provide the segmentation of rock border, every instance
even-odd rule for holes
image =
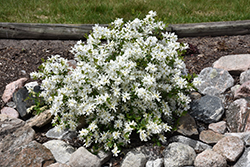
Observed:
[[[0,22],[0,39],[21,39],[54,40],[76,40],[85,39],[84,34],[89,34],[95,24],[51,24],[29,23],[10,23]],[[166,31],[175,32],[179,38],[184,37],[218,36],[231,35],[241,35],[250,34],[250,20],[245,20],[241,21],[236,21],[214,22],[197,23],[187,24],[169,24]],[[106,24],[102,24],[102,26],[109,26]]]

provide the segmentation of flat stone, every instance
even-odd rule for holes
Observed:
[[[14,118],[18,118],[19,117],[19,113],[14,109],[9,107],[5,107],[1,109],[1,114],[5,114],[9,116]]]
[[[219,133],[217,133],[211,130],[203,130],[200,134],[199,139],[204,142],[208,144],[214,144],[216,143],[224,137],[225,136]]]
[[[4,102],[5,103],[9,102],[13,96],[14,91],[15,92],[22,87],[23,87],[24,83],[29,79],[27,78],[21,78],[17,80],[8,84],[7,86],[6,84],[6,87],[2,96],[2,99]]]
[[[51,140],[43,144],[44,146],[50,150],[57,162],[62,163],[68,163],[71,155],[75,150],[73,147],[63,141],[59,140]]]
[[[213,68],[217,68],[225,70],[230,72],[231,74],[240,75],[240,73],[245,71],[249,69],[250,67],[250,54],[239,54],[237,55],[230,55],[224,56],[220,58],[216,61],[213,64]]]
[[[213,123],[209,124],[208,129],[213,130],[215,132],[222,134],[224,134],[226,131],[227,126],[225,121],[219,121],[221,122]]]
[[[163,161],[164,162],[162,158],[158,158],[158,159],[147,161],[147,162],[145,167],[163,167],[163,163],[164,165]]]
[[[25,122],[19,119],[8,116],[4,114],[0,114],[0,142],[0,152],[10,152],[21,146],[27,144],[33,140],[35,133],[35,132],[30,126],[26,125],[25,126]]]
[[[249,102],[245,99],[241,98],[243,99],[238,99],[229,105],[228,109],[226,112],[226,116],[227,124],[230,130],[230,132],[243,132],[250,131],[250,120],[249,116],[250,112],[248,105],[249,107]]]
[[[243,132],[239,133],[226,133],[223,135],[228,136],[234,136],[238,137],[243,140],[246,146],[250,146],[250,132]]]
[[[208,149],[204,151],[196,156],[196,158],[194,162],[195,167],[225,167],[227,166],[227,162],[225,158],[221,155],[212,150]]]
[[[217,96],[224,92],[225,92],[225,90],[233,86],[234,84],[234,80],[231,75],[227,71],[220,69],[208,67],[204,69],[203,69],[198,76],[198,78],[202,80],[203,82],[201,85],[197,86],[198,91],[203,94],[206,95]]]
[[[78,148],[71,156],[68,164],[70,165],[68,166],[75,167],[99,167],[101,166],[101,162],[99,158],[95,155],[89,152],[86,148],[82,147]]]
[[[241,98],[250,97],[250,81],[248,81],[244,83],[235,91],[234,96],[234,98],[237,99]]]
[[[188,114],[186,114],[180,118],[178,124],[179,124],[177,128],[177,132],[180,132],[178,133],[185,135],[183,136],[187,136],[198,135],[198,132],[195,120],[194,119],[194,118],[187,113]]]
[[[191,108],[189,112],[189,114],[197,120],[201,121],[205,123],[211,123],[218,122],[222,116],[224,112],[224,107],[222,101],[219,97],[207,95],[204,96],[198,100],[191,102]]]
[[[27,123],[27,124],[32,127],[34,126],[39,127],[39,128],[44,126],[51,122],[52,118],[52,116],[50,110],[45,110],[45,111],[39,114],[40,115],[36,115],[25,122]]]
[[[20,147],[16,147],[15,149],[4,153],[0,152],[1,161],[0,162],[0,166],[5,167],[11,167],[11,166],[15,167],[19,166],[32,167],[40,166],[42,167],[49,166],[49,165],[54,163],[55,161],[54,157],[53,156],[49,150],[41,144],[35,141],[32,141],[27,144]]]
[[[146,155],[140,152],[134,151],[129,151],[126,155],[123,161],[122,162],[121,167],[144,167],[146,165],[147,159]]]
[[[243,154],[239,159],[234,166],[235,167],[250,167],[250,147],[246,147],[248,148],[245,148],[245,150]]]
[[[227,136],[223,138],[214,145],[213,150],[218,153],[225,157],[228,160],[226,161],[234,162],[239,158],[244,149],[244,144],[243,139],[242,141],[239,137],[233,136]]]
[[[172,142],[174,143],[169,144],[165,150],[163,151],[164,159],[164,166],[170,167],[183,166],[193,165],[196,155],[196,154],[193,148],[188,145],[182,143],[176,142]]]
[[[209,145],[205,143],[189,138],[181,135],[176,135],[178,136],[174,136],[169,139],[169,143],[176,142],[182,143],[188,145],[194,149],[196,153],[198,153],[202,152],[207,149],[211,149],[213,148]]]

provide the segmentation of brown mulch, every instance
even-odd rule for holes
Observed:
[[[69,51],[71,48],[78,41],[46,40],[18,40],[0,39],[0,97],[2,97],[3,92],[7,84],[16,80],[22,77],[29,77],[29,73],[36,71],[38,66],[42,63],[41,58],[45,59],[50,56],[58,54],[65,58],[72,59],[74,57]],[[221,57],[226,55],[237,54],[250,54],[250,35],[241,35],[237,36],[228,36],[208,37],[180,38],[179,41],[181,42],[190,43],[190,48],[184,57],[185,62],[189,73],[199,74],[200,71],[206,67],[211,67],[213,63]],[[45,135],[47,129],[52,128],[50,126],[37,133],[35,139],[43,143],[48,140]],[[4,105],[2,99],[0,99],[0,110]],[[78,146],[79,143],[74,143],[70,143],[71,145]],[[237,83],[238,76],[233,76],[236,80]],[[118,159],[112,164],[117,163]],[[78,141],[76,140],[72,140],[72,142]]]

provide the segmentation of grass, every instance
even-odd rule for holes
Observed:
[[[249,0],[69,0],[0,0],[0,22],[34,23],[50,23],[73,24],[92,24],[96,23],[103,24],[107,24],[111,22],[116,18],[124,18],[125,21],[133,19],[137,17],[141,19],[151,10],[157,11],[159,19],[163,20],[167,23],[175,24],[180,23],[193,23],[202,22],[225,21],[245,20],[250,19],[250,9]]]

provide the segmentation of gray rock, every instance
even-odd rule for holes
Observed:
[[[159,158],[155,160],[151,160],[146,163],[146,167],[163,167],[163,163],[164,165],[163,160],[164,159]]]
[[[227,166],[227,162],[225,158],[221,155],[209,149],[201,153],[197,155],[197,156],[194,162],[195,167],[225,167]]]
[[[121,167],[144,167],[146,165],[147,159],[146,155],[140,152],[134,151],[129,151],[126,155],[123,161],[122,162]]]
[[[194,149],[196,153],[198,153],[202,152],[207,149],[211,149],[213,148],[209,145],[199,141],[186,137],[180,135],[174,136],[169,139],[170,144],[172,142],[177,142],[182,143],[188,145]]]
[[[15,102],[17,111],[19,112],[21,118],[26,119],[30,116],[27,112],[27,108],[28,108],[35,104],[35,103],[34,99],[30,98],[29,95],[28,90],[24,87],[21,88],[13,94],[13,101]],[[37,92],[41,92],[40,86],[35,86],[34,88],[34,92],[39,93]]]
[[[19,112],[21,118],[27,119],[29,117],[27,112],[27,108],[33,105],[32,101],[28,100],[26,100],[29,96],[28,92],[26,88],[20,88],[18,91],[13,94],[13,101],[15,102],[17,111]]]
[[[112,156],[112,153],[110,152],[105,152],[102,150],[100,150],[97,155],[97,156],[100,160],[101,164],[103,164],[107,162]]]
[[[50,150],[57,162],[62,163],[68,163],[71,155],[75,150],[73,147],[63,141],[59,140],[51,140],[43,144],[44,146]]]
[[[71,156],[68,164],[70,165],[68,166],[75,167],[99,167],[101,166],[101,162],[99,158],[95,155],[94,155],[87,150],[86,148],[82,147],[78,148]]]
[[[195,120],[194,119],[194,118],[187,113],[188,114],[186,114],[180,118],[178,123],[177,132],[178,132],[183,135],[186,136],[198,135],[198,132]]]
[[[163,153],[164,157],[164,166],[171,167],[184,166],[193,165],[196,155],[196,154],[193,148],[188,145],[182,143],[176,142],[169,144],[167,148],[165,149]]]
[[[237,55],[230,55],[224,56],[220,58],[216,61],[213,63],[213,67],[216,68],[224,69],[224,70],[228,71],[232,74],[238,75],[242,72],[248,70],[250,67],[250,58],[249,60],[250,54],[239,54]]]
[[[9,102],[8,103],[7,101],[6,106],[12,108],[16,108],[16,106],[15,102],[11,101]]]
[[[229,105],[228,109],[226,112],[226,118],[228,127],[231,133],[232,132],[243,132],[250,131],[250,122],[249,115],[250,111],[248,105],[249,107],[249,101],[248,101],[245,99],[238,99]]]
[[[199,139],[204,142],[208,144],[214,144],[216,143],[224,137],[225,136],[221,134],[213,131],[211,130],[203,130],[200,134]]]
[[[190,115],[196,119],[203,122],[207,123],[211,123],[218,122],[222,116],[224,112],[224,107],[222,102],[220,98],[215,96],[205,95],[207,96],[204,96],[198,100],[196,100],[191,103],[191,108],[189,112]]]
[[[250,167],[250,155],[249,157],[250,153],[250,147],[249,147],[247,148],[246,148],[243,154],[239,159],[234,166],[235,167]]]
[[[250,146],[250,132],[244,132],[240,133],[226,133],[223,135],[228,136],[235,136],[241,138],[244,142],[246,146]]]
[[[234,80],[230,74],[226,71],[225,70],[208,67],[208,68],[203,69],[198,76],[198,78],[202,80],[204,82],[199,86],[197,86],[198,91],[203,94],[208,95],[217,96],[224,92],[225,92],[226,89],[232,87],[234,83]]]
[[[225,157],[228,160],[226,161],[235,162],[237,160],[243,151],[244,149],[244,143],[239,137],[233,136],[228,136],[223,138],[213,146],[213,150],[218,153]]]
[[[242,84],[250,80],[250,70],[249,70],[242,72],[240,75],[240,84]]]
[[[0,152],[10,152],[23,145],[27,144],[33,140],[35,133],[35,132],[30,126],[26,125],[25,126],[25,122],[19,119],[10,117],[4,114],[0,114],[0,142]]]
[[[45,135],[47,136],[45,137],[56,139],[70,139],[77,136],[76,133],[77,132],[67,130],[67,129],[60,131],[59,132],[55,126],[54,128],[50,129]]]

